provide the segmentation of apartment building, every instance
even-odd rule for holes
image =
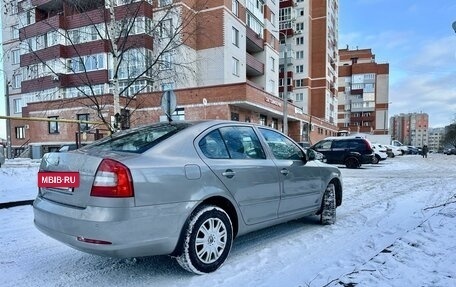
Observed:
[[[442,152],[444,147],[442,143],[445,133],[445,128],[429,128],[428,133],[428,144],[429,150],[437,152]]]
[[[389,89],[389,64],[385,63],[377,63],[371,49],[350,49],[348,48],[339,50],[340,61],[339,64],[339,89],[338,124],[339,129],[355,132],[378,134],[388,134],[388,121]]]
[[[428,114],[420,112],[421,113],[412,113],[396,115],[390,119],[390,125],[392,138],[398,140],[404,144],[409,145],[420,147],[426,144],[429,146],[429,118]]]
[[[312,117],[331,125],[329,129],[318,126],[314,120],[307,128],[311,131],[317,130],[318,139],[328,136],[337,129],[337,85],[338,69],[337,71],[338,53],[337,43],[338,35],[338,14],[339,0],[295,0],[291,1],[280,1],[279,24],[280,31],[281,49],[279,90],[281,98],[286,98]]]
[[[83,0],[74,2],[59,0],[7,0],[4,21],[12,29],[3,29],[4,55],[4,69],[9,83],[8,98],[10,115],[16,117],[9,121],[12,147],[16,157],[28,146],[34,147],[37,155],[57,149],[61,144],[77,141],[89,142],[110,133],[105,126],[117,124],[121,129],[168,119],[162,108],[162,95],[172,93],[175,97],[176,108],[171,117],[176,120],[219,119],[255,122],[282,130],[285,113],[287,118],[288,134],[297,140],[310,139],[309,133],[316,138],[335,134],[335,127],[331,122],[331,112],[319,118],[317,113],[312,118],[305,112],[310,109],[295,101],[284,104],[279,95],[279,34],[279,7],[284,1],[263,0],[201,1],[102,0],[98,1]],[[309,51],[304,48],[303,53],[309,58]],[[331,111],[332,107],[325,107],[324,110]]]

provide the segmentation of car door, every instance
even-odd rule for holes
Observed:
[[[271,129],[259,128],[260,131],[270,149],[270,151],[279,170],[281,182],[281,200],[278,215],[280,217],[295,213],[299,213],[311,211],[319,207],[322,189],[324,188],[320,173],[320,169],[318,166],[306,163],[304,151],[288,138],[283,135]]]
[[[321,153],[326,157],[328,163],[333,163],[338,161],[337,153],[336,153],[332,150],[331,146],[333,142],[332,140],[321,140],[313,146],[311,147],[312,149]]]
[[[257,135],[251,126],[238,126],[225,126],[214,130],[205,135],[199,142],[199,147],[203,155],[203,160],[225,186],[235,199],[240,209],[245,223],[249,225],[266,221],[276,219],[280,198],[280,189],[279,174],[276,166],[272,159],[267,158]]]

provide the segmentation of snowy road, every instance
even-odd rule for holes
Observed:
[[[447,255],[456,253],[456,212],[455,203],[433,208],[446,202],[456,201],[456,156],[432,154],[426,160],[418,156],[405,156],[387,160],[377,165],[367,165],[357,170],[341,168],[344,178],[344,200],[338,211],[337,224],[330,226],[319,226],[317,217],[311,217],[259,231],[236,239],[231,253],[225,265],[215,273],[203,276],[195,276],[182,270],[174,260],[166,256],[125,260],[100,257],[79,252],[49,238],[37,231],[33,225],[33,214],[31,205],[0,210],[0,271],[0,286],[207,286],[341,286],[342,282],[354,282],[367,286],[456,286],[455,258]],[[412,263],[400,265],[392,255],[402,251],[409,252],[410,244],[401,245],[406,239],[410,242],[417,239],[417,245],[426,245],[426,254],[417,246],[420,256],[400,259],[402,263],[409,261],[416,265],[412,273],[408,269]],[[35,178],[15,178],[28,188],[35,189]],[[9,192],[8,188],[1,187],[0,199],[3,193]],[[401,270],[407,270],[410,274],[400,274]],[[437,231],[444,232],[446,237],[442,237]],[[28,176],[30,168],[23,173]],[[10,177],[20,177],[17,173]]]

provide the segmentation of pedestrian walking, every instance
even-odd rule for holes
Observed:
[[[423,158],[427,158],[428,150],[428,146],[426,145],[425,144],[422,148],[422,154]]]

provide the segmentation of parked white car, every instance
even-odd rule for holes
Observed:
[[[372,163],[374,164],[378,164],[379,162],[384,160],[387,159],[388,155],[387,152],[387,148],[381,144],[373,143],[372,146],[372,148],[375,154],[375,156]]]
[[[403,151],[397,147],[396,146],[388,145],[384,145],[387,149],[388,156],[394,158],[396,156],[403,155]]]

